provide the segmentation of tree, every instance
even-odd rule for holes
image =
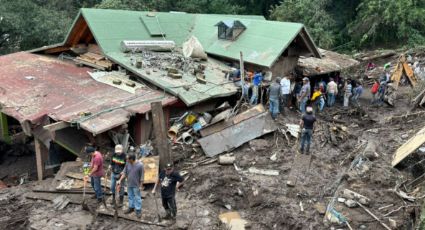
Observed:
[[[331,48],[335,43],[335,39],[334,32],[336,28],[336,23],[332,16],[329,12],[332,5],[332,0],[297,0],[299,1],[287,0],[289,1],[284,1],[278,6],[272,8],[271,19],[282,21],[297,22],[305,24],[318,46],[325,48]]]
[[[356,18],[349,26],[349,33],[353,41],[360,47],[370,47],[386,45],[398,45],[398,44],[411,46],[417,44],[425,44],[425,1],[421,0],[399,0],[395,1],[389,0],[363,0],[357,9],[358,14]]]
[[[76,14],[81,6],[91,6],[99,1],[93,0],[12,0],[0,0],[0,54],[4,54],[18,51],[31,49],[60,42],[63,40]]]

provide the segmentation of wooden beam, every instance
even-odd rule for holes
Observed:
[[[49,54],[60,53],[66,51],[68,51],[70,48],[67,46],[60,46],[58,47],[52,48],[45,51],[44,52],[44,53]]]
[[[166,128],[165,126],[166,122],[165,122],[163,110],[161,102],[152,102],[151,105],[153,125],[154,137],[154,142],[155,146],[158,151],[160,158],[160,169],[164,169],[166,164],[172,162],[172,158],[168,141]]]
[[[307,47],[310,52],[316,56],[319,56],[317,57],[321,58],[321,54],[320,53],[316,48],[310,37],[305,29],[303,28],[299,34]]]
[[[80,17],[75,25],[73,29],[71,38],[69,42],[71,47],[74,46],[79,43],[80,40],[86,29],[88,29],[88,26],[84,18],[82,17]]]
[[[6,114],[2,113],[0,113],[0,139],[3,141],[7,143],[11,143],[11,138],[9,134],[8,123]]]
[[[39,181],[43,180],[44,176],[45,164],[46,159],[48,155],[48,150],[46,146],[44,146],[43,142],[39,140],[36,138],[34,138],[35,146],[36,157],[37,171],[38,179]]]
[[[425,127],[423,127],[423,128],[401,146],[399,147],[393,156],[392,163],[391,163],[393,167],[394,167],[400,163],[400,162],[406,158],[417,149],[424,143],[425,143]]]
[[[61,121],[47,125],[43,126],[43,128],[49,130],[51,132],[52,132],[62,129],[66,128],[70,126],[70,124],[64,121]]]

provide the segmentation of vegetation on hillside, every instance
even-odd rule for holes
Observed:
[[[0,55],[21,50],[26,50],[62,41],[80,7],[92,7],[110,9],[139,10],[174,11],[181,11],[195,13],[235,14],[247,14],[264,15],[267,19],[304,23],[318,45],[323,48],[339,50],[353,50],[366,48],[412,46],[425,44],[425,0],[352,0],[348,1],[332,0],[190,0],[0,0]]]

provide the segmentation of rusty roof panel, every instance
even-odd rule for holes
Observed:
[[[134,94],[119,89],[93,80],[87,72],[92,69],[77,67],[73,64],[64,62],[54,58],[22,52],[1,56],[0,61],[0,104],[4,113],[15,118],[21,122],[28,120],[34,124],[38,123],[42,117],[48,116],[57,121],[76,122],[87,124],[97,122],[88,120],[105,119],[117,119],[123,122],[127,120],[129,115],[136,113],[145,113],[150,111],[150,102],[161,100],[164,105],[175,103],[177,99],[164,93],[146,88],[139,90]],[[116,126],[116,122],[110,122],[108,126],[94,129],[89,125],[81,125],[84,129],[95,133]],[[107,114],[116,110],[125,110],[121,113]],[[83,113],[92,115],[81,117]]]

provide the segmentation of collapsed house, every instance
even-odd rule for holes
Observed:
[[[274,77],[292,72],[297,64],[299,56],[321,58],[321,54],[302,24],[270,21],[265,20],[263,16],[218,15],[175,13],[142,12],[117,10],[81,9],[63,43],[38,48],[30,51],[7,55],[0,58],[1,65],[0,78],[5,84],[1,88],[1,139],[11,143],[23,134],[34,137],[39,180],[43,178],[43,170],[54,153],[49,151],[51,142],[79,157],[85,143],[95,143],[99,146],[104,146],[106,152],[113,144],[122,143],[128,144],[130,138],[135,145],[141,145],[151,137],[152,122],[149,115],[151,102],[160,100],[165,108],[166,120],[188,109],[204,112],[213,109],[221,99],[237,94],[238,88],[224,76],[238,63],[242,52],[246,69],[253,71],[260,69],[269,73],[266,80],[270,80]],[[22,126],[19,135],[9,136],[9,123]]]

